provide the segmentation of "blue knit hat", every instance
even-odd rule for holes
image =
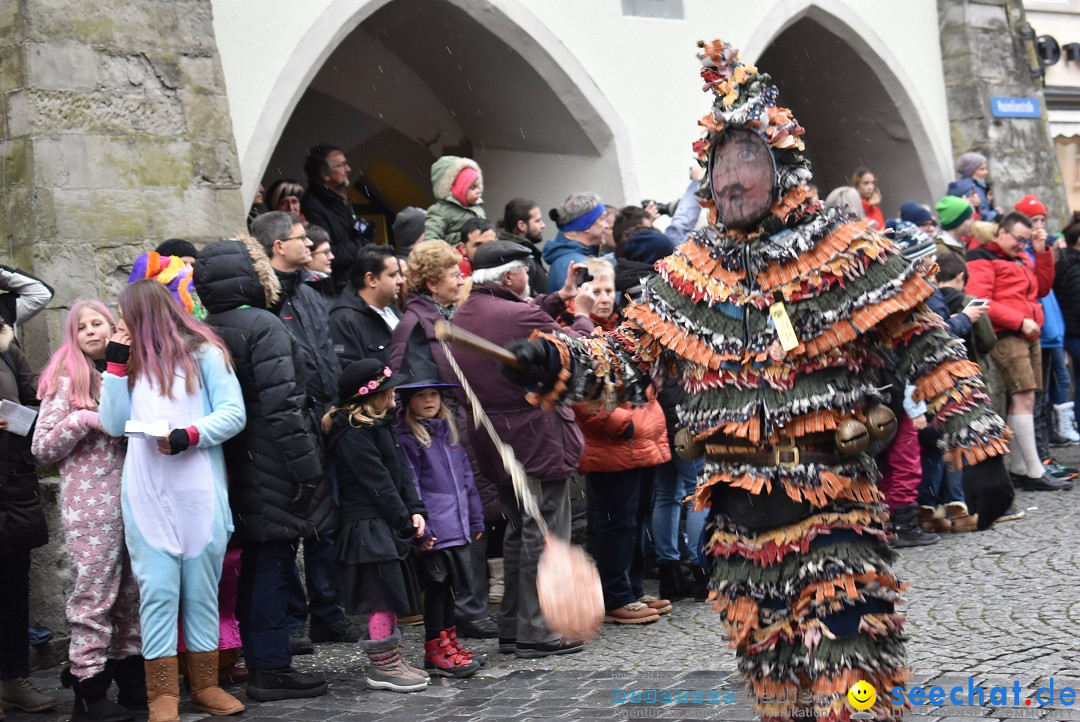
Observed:
[[[914,201],[907,201],[900,206],[900,220],[919,226],[934,220],[930,211],[922,205]]]

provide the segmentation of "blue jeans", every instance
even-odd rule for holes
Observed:
[[[1065,358],[1066,348],[1043,348],[1044,368],[1044,388],[1050,403],[1056,405],[1065,404],[1069,399],[1070,381],[1069,374]],[[1080,339],[1073,339],[1074,343],[1080,344]],[[1074,371],[1076,367],[1076,358],[1074,354]]]
[[[683,551],[688,549],[692,562],[705,569],[705,560],[698,543],[708,511],[693,511],[693,503],[687,503],[686,535],[680,531],[680,517],[684,498],[694,492],[698,476],[704,464],[704,457],[691,461],[686,461],[673,452],[671,461],[656,467],[655,482],[655,494],[652,518],[652,529],[658,562],[674,562],[680,559]]]
[[[936,445],[942,433],[929,429],[925,429],[919,432],[919,438],[922,449],[922,479],[918,488],[917,503],[922,506],[937,507],[948,503],[965,501],[962,482],[962,471],[948,469],[945,462],[943,450]]]
[[[639,535],[639,504],[643,477],[646,472],[651,473],[654,466],[615,472],[592,472],[587,475],[588,523],[591,530],[592,553],[596,561],[603,590],[605,609],[613,610],[636,601],[644,594],[643,580],[642,547]]]
[[[290,666],[292,659],[289,647],[289,621],[287,613],[288,589],[295,567],[297,541],[288,539],[244,544],[237,602],[237,612],[246,664],[250,669],[277,670]]]

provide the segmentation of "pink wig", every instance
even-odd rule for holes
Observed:
[[[193,393],[200,385],[199,368],[194,353],[206,343],[221,349],[231,369],[230,355],[224,343],[210,327],[189,315],[164,286],[156,281],[147,279],[134,282],[124,288],[119,297],[120,312],[131,338],[130,358],[127,367],[129,382],[133,383],[145,374],[153,386],[171,399],[174,376],[178,371],[184,374],[187,393]]]
[[[115,330],[116,322],[107,307],[101,301],[80,299],[73,304],[66,317],[64,324],[64,342],[52,356],[41,374],[37,397],[41,399],[54,396],[58,393],[61,379],[65,377],[69,379],[70,386],[69,390],[71,403],[76,409],[93,409],[97,407],[100,394],[101,376],[94,367],[93,361],[80,350],[78,342],[78,332],[79,318],[83,310],[88,308],[102,315]]]

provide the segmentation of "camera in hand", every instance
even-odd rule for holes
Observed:
[[[655,204],[655,206],[659,214],[663,215],[672,216],[674,213],[678,202],[662,203],[647,199],[641,202],[641,207],[646,208],[651,203]]]
[[[587,268],[583,267],[580,267],[574,270],[575,275],[576,285],[580,286],[593,280],[593,276],[589,272]]]

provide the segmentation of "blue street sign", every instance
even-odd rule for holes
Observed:
[[[1041,111],[1039,99],[1034,97],[991,97],[991,109],[994,117],[1017,118],[1041,118]]]

